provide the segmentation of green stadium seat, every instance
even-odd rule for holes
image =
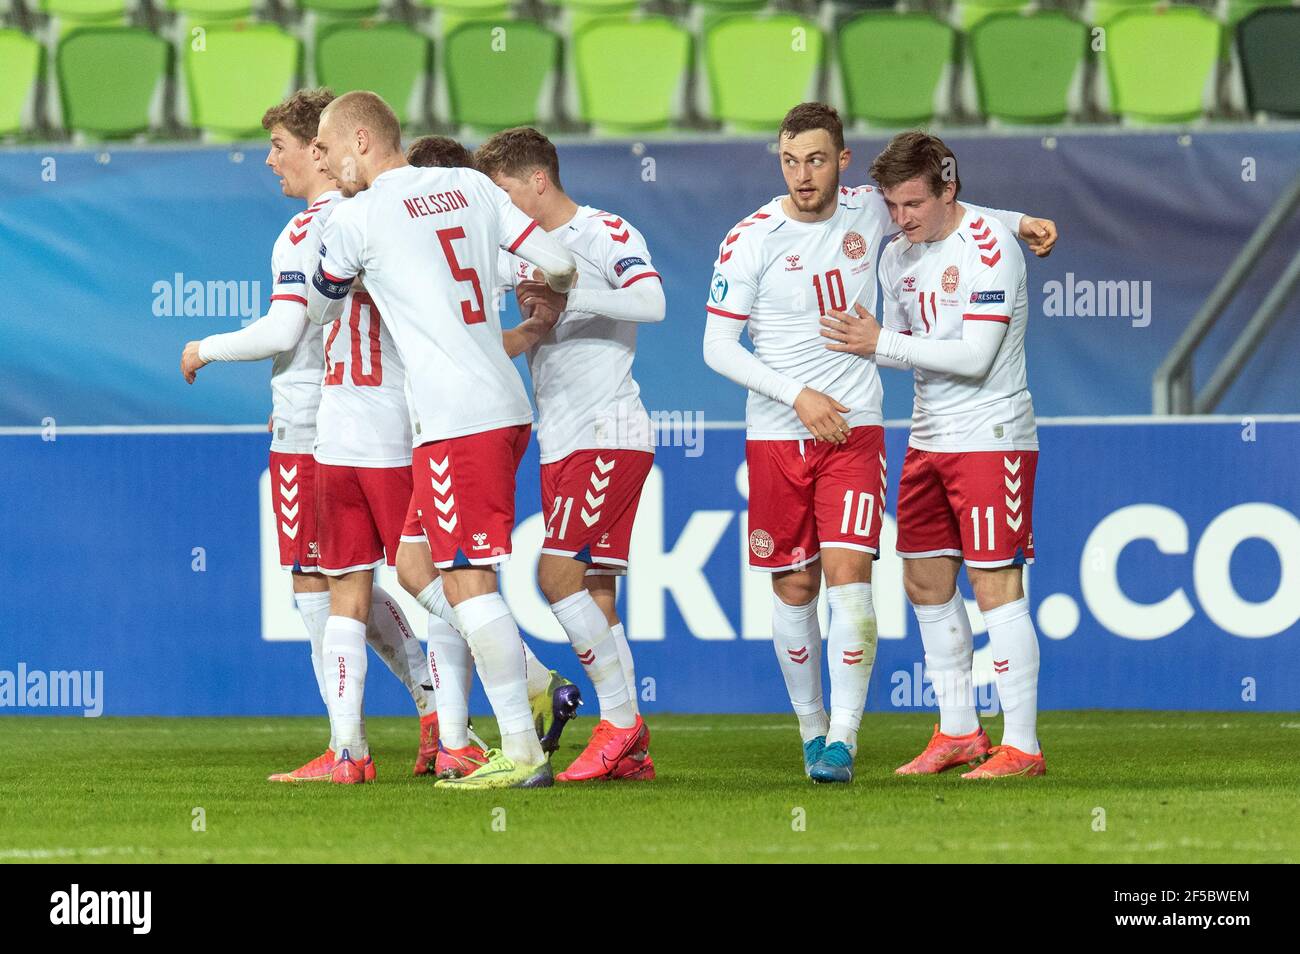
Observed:
[[[1259,9],[1278,8],[1284,8],[1292,5],[1292,0],[1222,0],[1219,11],[1220,19],[1229,27],[1233,27],[1247,16]]]
[[[1147,11],[1130,11],[1117,15],[1106,28],[1107,41],[1104,59],[1110,91],[1111,111],[1137,123],[1185,122],[1203,116],[1206,91],[1212,82],[1219,53],[1221,25],[1210,15],[1198,8],[1189,6]]]
[[[380,8],[380,0],[296,0],[303,9],[340,18],[355,18],[371,16],[377,13]]]
[[[1300,28],[1300,7],[1275,8],[1257,10],[1238,23],[1236,33],[1238,52],[1241,60],[1248,104],[1251,111],[1300,118]]]
[[[214,139],[255,137],[261,134],[261,118],[268,107],[280,101],[294,88],[300,71],[301,51],[299,41],[272,24],[240,22],[206,27],[205,49],[196,51],[190,43],[184,44],[184,68],[190,106],[190,123]]]
[[[439,11],[439,30],[444,38],[463,24],[482,20],[501,21],[509,20],[511,0],[417,0],[420,4]]]
[[[735,129],[774,132],[787,111],[794,105],[814,98],[823,61],[824,41],[820,28],[812,21],[793,15],[782,14],[762,19],[739,16],[728,17],[710,26],[704,36],[704,59],[710,89],[712,115]]]
[[[66,34],[59,43],[55,60],[64,125],[70,130],[105,138],[121,138],[147,132],[151,126],[151,113],[169,72],[172,49],[164,39],[144,28],[108,26],[79,28]],[[107,75],[112,77],[112,83],[104,82]]]
[[[1019,11],[1028,5],[1029,0],[957,0],[954,7],[955,15],[955,24],[964,32],[968,32],[985,19],[996,14]]]
[[[532,21],[474,21],[458,26],[444,38],[443,57],[451,119],[456,123],[485,131],[493,131],[515,126],[536,124],[542,114],[542,97],[554,81],[559,62],[560,40],[557,35]]]
[[[174,13],[184,15],[190,23],[208,23],[223,20],[232,20],[250,16],[253,9],[252,0],[167,0],[167,7]]]
[[[588,26],[603,20],[630,20],[640,7],[640,0],[560,0],[559,6],[566,12],[567,26],[570,36],[575,37]]]
[[[421,122],[426,78],[430,72],[432,47],[428,38],[397,22],[356,21],[331,24],[318,34],[315,49],[316,78],[319,84],[330,87],[336,94],[362,89],[377,92],[392,106],[402,124]]]
[[[590,24],[576,35],[573,48],[579,94],[581,118],[607,132],[627,132],[661,129],[678,119],[691,56],[691,37],[688,31],[668,18],[652,17],[637,21],[603,20]]]
[[[70,21],[77,24],[96,23],[113,23],[123,21],[126,11],[126,0],[38,0],[36,7],[40,12],[64,22]]]
[[[922,13],[868,12],[846,23],[839,32],[839,52],[849,117],[876,125],[901,126],[921,125],[933,119],[940,82],[950,69],[955,49],[955,31],[950,26]]]
[[[1092,0],[1087,8],[1085,20],[1091,25],[1105,27],[1117,16],[1124,13],[1134,11],[1152,11],[1162,2],[1167,4],[1167,0]]]
[[[1070,110],[1070,94],[1082,72],[1088,46],[1088,26],[1062,13],[1053,11],[1033,14],[999,13],[981,20],[968,35],[968,49],[973,64],[981,111],[986,116],[1013,123],[1053,123],[1065,120]]]
[[[19,30],[0,28],[0,136],[11,136],[29,129],[31,125],[27,120],[29,105],[34,101],[35,93],[43,68],[44,50],[39,42]]]

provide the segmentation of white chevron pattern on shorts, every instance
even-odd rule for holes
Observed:
[[[1004,456],[1004,467],[1007,472],[1004,476],[1004,482],[1007,492],[1004,496],[1004,501],[1009,512],[1006,515],[1006,522],[1009,528],[1014,532],[1018,531],[1022,524],[1024,514],[1020,512],[1022,501],[1020,490],[1022,483],[1022,478],[1017,475],[1013,481],[1011,476],[1019,473],[1022,458],[1018,457],[1013,461]]]
[[[614,468],[616,461],[605,462],[599,455],[595,459],[595,465],[597,469],[602,475],[607,474]]]

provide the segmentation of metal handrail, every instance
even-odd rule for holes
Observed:
[[[1247,331],[1216,370],[1204,396],[1195,398],[1192,379],[1194,354],[1260,260],[1261,253],[1283,227],[1300,203],[1300,178],[1299,174],[1261,222],[1156,372],[1153,381],[1153,413],[1159,415],[1202,413],[1213,410],[1269,327],[1280,313],[1287,294],[1295,281],[1296,260],[1250,320]]]

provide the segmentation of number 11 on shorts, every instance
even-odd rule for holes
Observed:
[[[994,534],[994,521],[993,506],[984,507],[987,529],[987,538],[986,545],[981,548],[980,525],[979,517],[980,507],[972,507],[970,512],[973,528],[973,550],[987,549],[991,551],[995,549]]]

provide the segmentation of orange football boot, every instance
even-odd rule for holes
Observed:
[[[976,763],[991,752],[990,740],[982,727],[971,733],[960,736],[944,735],[936,724],[932,737],[923,752],[913,760],[895,770],[899,775],[936,774],[954,766]]]
[[[325,752],[296,769],[289,772],[277,773],[268,776],[268,781],[279,782],[299,782],[328,781],[336,758],[334,751],[328,748]]]
[[[368,755],[359,761],[353,759],[348,749],[343,749],[334,764],[329,777],[330,781],[337,784],[359,784],[374,781],[375,777],[375,769],[372,757]]]
[[[420,741],[418,753],[413,770],[414,776],[423,776],[430,772],[431,766],[435,765],[439,746],[439,734],[437,713],[435,712],[420,718]]]
[[[457,749],[449,749],[439,743],[434,768],[435,775],[440,779],[449,779],[462,778],[472,774],[487,763],[487,756],[483,748],[472,743]]]
[[[990,749],[990,758],[972,771],[960,776],[965,779],[982,779],[1006,777],[1034,777],[1044,775],[1046,771],[1043,753],[1031,755],[1009,745],[1000,745]]]
[[[621,729],[602,719],[597,725],[586,748],[565,771],[555,777],[564,782],[651,777],[644,774],[645,763],[649,762],[649,771],[653,773],[653,764],[648,757],[649,731],[639,714],[632,728]],[[624,768],[625,774],[619,774],[619,766],[630,759],[632,763]]]

